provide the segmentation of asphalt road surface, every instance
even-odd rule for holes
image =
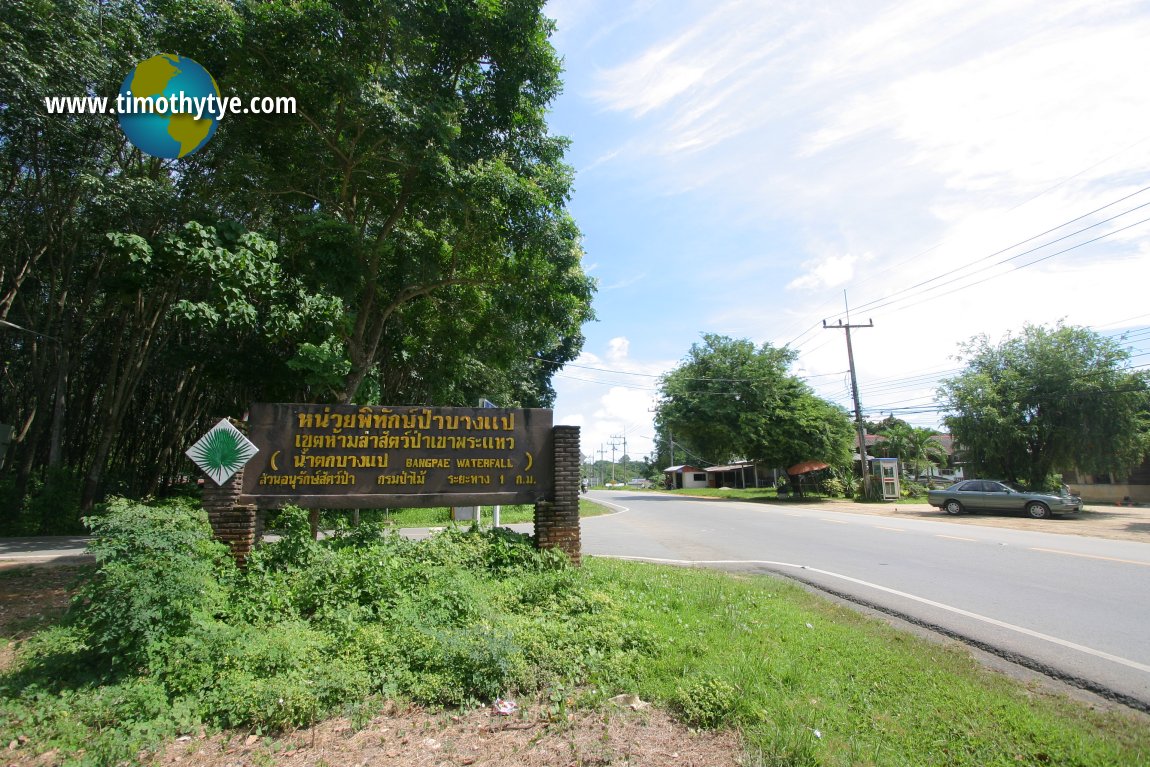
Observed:
[[[831,510],[690,498],[665,494],[600,491],[588,497],[625,510],[621,513],[582,520],[583,553],[783,575],[960,638],[1017,662],[1150,712],[1150,544],[913,519],[895,519]]]

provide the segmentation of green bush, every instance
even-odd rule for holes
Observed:
[[[17,491],[15,480],[10,475],[0,481],[0,535],[7,536],[52,535],[67,535],[83,533],[84,527],[80,515],[80,478],[74,471],[62,468],[46,469],[42,477],[31,477],[25,494],[21,496]]]
[[[733,717],[739,702],[739,690],[729,683],[715,677],[703,677],[684,687],[677,688],[673,699],[673,703],[687,723],[696,727],[710,729],[716,728],[726,723]]]
[[[213,541],[203,512],[186,501],[149,505],[118,499],[90,520],[96,564],[63,624],[35,636],[21,652],[21,668],[0,678],[0,717],[45,741],[86,748],[108,763],[126,759],[155,740],[206,724],[268,731],[307,724],[375,696],[404,697],[428,705],[472,705],[510,694],[526,696],[588,684],[609,688],[634,679],[639,660],[657,646],[640,624],[627,620],[619,606],[557,552],[537,552],[530,538],[504,529],[480,531],[456,528],[417,543],[370,524],[339,531],[332,539],[312,540],[305,510],[289,508],[278,514],[282,539],[255,549],[244,571],[236,569],[225,547]],[[16,732],[0,723],[0,741]]]
[[[85,518],[94,536],[88,551],[95,556],[97,568],[91,580],[80,589],[68,618],[82,629],[91,652],[117,670],[134,670],[146,666],[159,646],[171,638],[183,635],[197,622],[211,621],[226,601],[224,570],[235,570],[226,547],[213,540],[205,513],[186,504],[151,506],[123,499],[112,499],[103,515]]]
[[[918,497],[926,496],[928,489],[926,485],[909,480],[905,480],[900,483],[900,494],[903,498]]]

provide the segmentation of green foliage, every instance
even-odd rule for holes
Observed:
[[[538,2],[455,3],[235,2],[182,3],[121,0],[23,0],[0,7],[0,315],[40,334],[0,333],[7,391],[0,403],[0,423],[22,424],[2,481],[13,501],[0,504],[0,529],[69,532],[55,517],[29,521],[28,503],[52,469],[70,467],[79,477],[84,513],[109,492],[147,498],[187,479],[192,470],[183,454],[209,417],[240,415],[251,401],[368,401],[470,405],[480,393],[508,406],[550,405],[554,371],[578,354],[595,284],[582,270],[579,232],[567,208],[574,171],[563,162],[568,142],[548,132],[545,110],[560,89],[560,60],[548,39],[552,26]],[[175,163],[147,157],[128,144],[113,117],[45,115],[44,96],[114,95],[134,63],[167,49],[201,61],[226,92],[294,96],[297,116],[235,120],[198,153]]]
[[[0,535],[9,536],[38,535],[68,535],[84,533],[80,507],[80,479],[75,471],[63,467],[46,468],[42,477],[31,477],[28,488],[24,496],[17,492],[15,479],[11,477],[0,479]]]
[[[925,498],[929,490],[927,486],[917,482],[906,480],[900,481],[900,493],[903,498]]]
[[[693,679],[689,685],[677,687],[672,701],[686,722],[696,727],[711,729],[720,727],[728,723],[736,712],[740,694],[735,686],[724,680],[711,677]]]
[[[901,421],[881,428],[877,434],[882,438],[874,445],[874,452],[878,455],[898,458],[902,468],[913,470],[916,475],[924,473],[930,466],[940,465],[946,461],[947,455],[942,445],[936,438],[937,432],[928,428],[913,427]]]
[[[833,497],[846,497],[850,486],[850,476],[843,476],[837,472],[826,470],[821,477],[817,479],[816,487],[817,491],[826,495]]]
[[[995,347],[982,335],[962,347],[967,366],[961,374],[943,382],[940,392],[951,414],[944,419],[971,473],[1014,481],[1037,488],[1051,485],[1054,473],[1074,469],[1086,473],[1126,473],[1139,464],[1150,449],[1150,383],[1145,372],[1129,369],[1129,354],[1118,342],[1088,329],[1060,324],[1052,329],[1027,324],[1019,336],[1008,336]]]
[[[210,621],[224,603],[225,591],[219,579],[227,567],[233,567],[225,546],[214,541],[204,513],[189,506],[151,506],[114,498],[104,514],[85,519],[94,537],[88,548],[98,563],[95,576],[80,590],[70,616],[99,660],[117,671],[130,672],[146,667],[164,643],[189,631],[195,624]]]
[[[847,414],[839,407],[816,396],[804,382],[786,371],[796,354],[791,350],[774,348],[767,343],[757,349],[751,342],[705,333],[703,344],[693,344],[683,364],[663,377],[656,421],[660,436],[671,430],[677,441],[689,445],[692,452],[719,463],[738,458],[751,459],[769,467],[785,467],[806,460],[821,460],[833,466],[850,466],[852,431]],[[656,444],[667,442],[662,435]]]
[[[561,553],[536,551],[530,538],[503,528],[484,532],[453,529],[418,543],[368,524],[321,541],[311,539],[307,511],[289,506],[279,516],[280,541],[257,548],[244,571],[237,571],[222,545],[212,542],[203,512],[186,503],[150,506],[117,499],[103,515],[90,518],[97,564],[62,625],[40,633],[22,651],[20,668],[0,680],[0,708],[44,742],[53,737],[72,750],[86,743],[100,729],[110,744],[118,738],[127,746],[107,752],[118,759],[152,742],[203,723],[267,731],[305,725],[373,695],[402,697],[433,705],[482,705],[501,695],[531,695],[558,685],[614,684],[633,675],[637,658],[654,648],[638,626],[622,620],[609,597],[580,577]]]

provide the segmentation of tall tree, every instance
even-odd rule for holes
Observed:
[[[1142,461],[1150,446],[1150,386],[1145,372],[1130,369],[1130,354],[1116,341],[1085,328],[1059,324],[1052,328],[1027,324],[1018,336],[1008,335],[1000,344],[992,345],[985,335],[976,337],[962,347],[963,372],[943,382],[939,392],[950,413],[945,420],[967,465],[975,472],[1021,482],[1036,487],[1051,484],[1054,473],[1074,469],[1089,473],[1125,473]]]
[[[567,142],[547,132],[544,109],[559,89],[559,61],[547,39],[551,26],[534,0],[340,2],[336,0],[177,3],[170,0],[22,0],[0,4],[0,321],[0,422],[16,426],[15,446],[0,478],[0,527],[28,526],[25,500],[59,473],[81,477],[89,501],[109,487],[128,493],[149,493],[187,471],[181,447],[205,415],[240,414],[252,399],[307,401],[343,399],[470,405],[480,393],[504,405],[548,405],[554,370],[578,353],[594,287],[582,270],[578,230],[566,209],[573,174],[563,161]],[[115,96],[127,71],[159,50],[196,58],[216,77],[225,96],[295,96],[297,115],[230,115],[204,150],[178,162],[146,157],[126,141],[113,115],[48,115],[44,96]]]
[[[662,378],[656,420],[661,434],[669,430],[695,453],[719,463],[738,458],[750,459],[771,467],[784,467],[806,460],[819,460],[838,467],[850,466],[853,430],[845,410],[816,396],[804,382],[786,370],[795,358],[795,351],[764,344],[758,348],[750,340],[738,340],[706,333],[702,344],[693,344],[683,363]]]
[[[200,14],[171,14],[163,36],[205,60],[227,92],[292,97],[298,109],[296,115],[234,116],[190,166],[183,183],[190,189],[208,190],[228,214],[243,217],[251,228],[276,232],[292,271],[343,303],[347,320],[322,347],[326,353],[295,361],[301,369],[320,363],[316,373],[332,382],[329,397],[347,402],[378,395],[440,401],[460,398],[475,374],[506,397],[545,405],[553,366],[524,364],[524,358],[537,355],[561,364],[579,353],[581,323],[590,317],[591,283],[580,267],[579,233],[566,209],[573,174],[563,161],[567,140],[548,134],[545,109],[560,90],[560,60],[548,40],[553,23],[542,14],[542,0],[492,0],[481,2],[274,1],[209,7]],[[224,31],[205,37],[205,25]]]

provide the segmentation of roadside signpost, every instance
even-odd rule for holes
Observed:
[[[480,407],[368,406],[254,402],[249,408],[247,438],[225,419],[187,452],[214,481],[205,485],[203,503],[219,539],[228,541],[238,561],[243,561],[262,533],[260,511],[292,504],[311,510],[313,529],[317,529],[319,509],[455,507],[459,515],[468,507],[494,506],[496,525],[501,504],[534,504],[536,546],[563,550],[577,564],[580,560],[578,500],[579,484],[579,428],[553,425],[553,410],[540,408],[500,408],[483,399]]]

